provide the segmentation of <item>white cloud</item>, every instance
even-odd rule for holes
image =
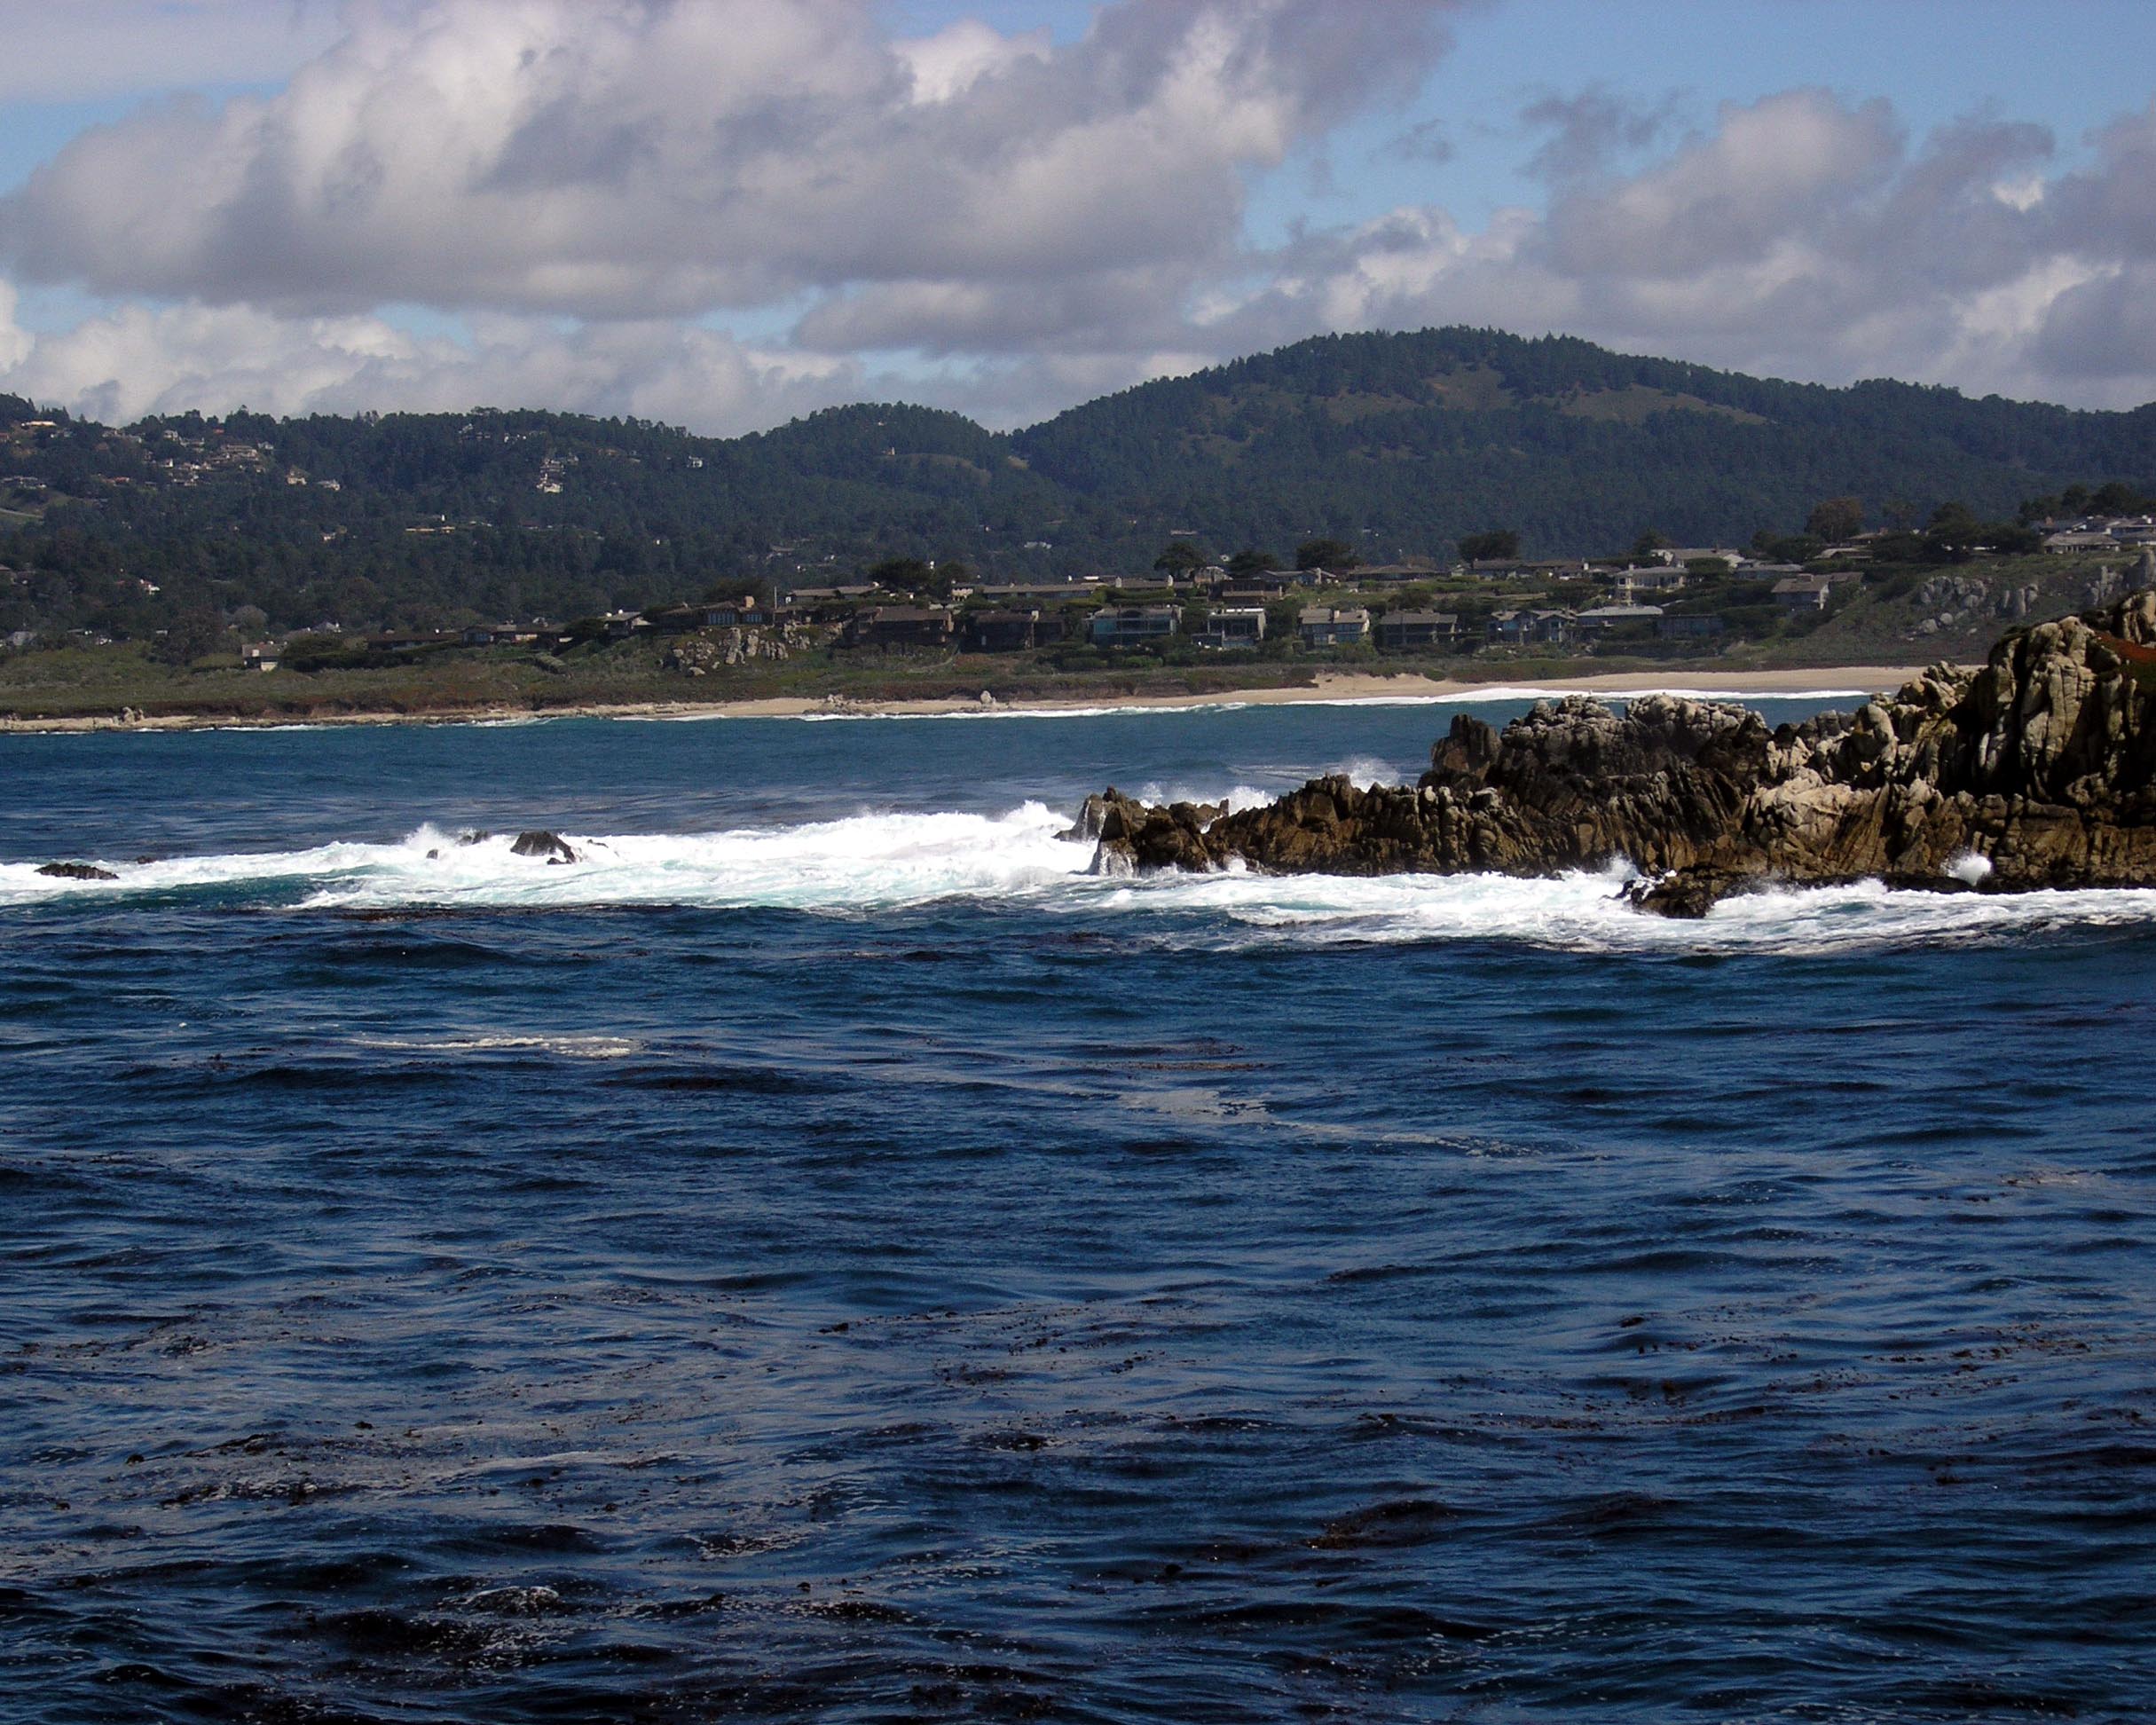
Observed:
[[[219,85],[279,80],[334,41],[338,32],[332,0],[0,0],[0,42],[11,45],[0,58],[0,101],[67,102],[193,84]]]
[[[1341,122],[1414,90],[1444,52],[1447,2],[1344,7],[1320,0],[1121,0],[1073,43],[964,20],[918,39],[891,39],[854,0],[350,0],[338,36],[271,97],[154,106],[80,136],[0,207],[0,255],[22,280],[64,282],[121,302],[73,330],[30,335],[0,282],[0,385],[110,416],[160,406],[557,406],[674,419],[710,431],[746,429],[873,389],[1019,423],[1095,393],[1326,331],[1460,322],[1575,333],[1619,347],[1826,382],[1885,374],[2113,406],[2156,392],[2156,104],[2092,133],[2088,164],[2058,170],[2049,132],[1983,114],[1912,140],[1891,104],[1800,89],[1723,107],[1688,135],[1670,101],[1641,105],[1601,89],[1539,97],[1525,111],[1548,207],[1507,209],[1472,229],[1439,204],[1417,204],[1254,252],[1242,235],[1248,179],[1323,145]],[[413,336],[378,311],[410,302],[455,309],[473,321],[471,342]],[[785,339],[739,342],[691,321],[716,306],[744,308]],[[917,355],[902,376],[870,374],[865,355]],[[1399,135],[1426,160],[1444,153],[1427,123]]]
[[[1229,303],[1214,295],[1207,331],[1224,351],[1263,347],[1318,330],[1483,322],[1527,333],[1572,332],[1627,351],[1659,352],[1744,370],[1830,382],[1882,374],[2099,406],[2132,406],[2156,392],[2156,327],[2141,269],[2123,266],[2156,236],[2156,112],[2103,131],[2095,169],[2046,179],[2052,141],[2043,129],[1981,118],[1947,126],[1913,147],[1885,103],[1851,104],[1820,91],[1795,91],[1721,110],[1716,124],[1626,177],[1570,158],[1549,211],[1505,210],[1479,233],[1465,232],[1442,209],[1410,207],[1346,230],[1304,236],[1270,260],[1259,286]],[[1545,124],[1563,117],[1546,102],[1535,110]],[[1587,116],[1605,134],[1614,122],[1595,108]]]
[[[853,362],[756,350],[719,333],[668,321],[561,327],[554,319],[492,316],[478,319],[471,342],[416,336],[375,316],[293,319],[245,307],[123,307],[62,332],[33,335],[13,324],[14,288],[0,281],[0,388],[110,423],[193,407],[222,412],[241,405],[279,414],[375,410],[458,411],[476,405],[531,405],[659,420],[715,434],[737,434],[860,395],[866,380]]]
[[[91,289],[334,314],[389,302],[641,318],[758,304],[804,288],[956,280],[1013,287],[1231,253],[1240,223],[1246,169],[1267,167],[1370,98],[1412,89],[1441,49],[1442,0],[1341,11],[1311,0],[1131,0],[1103,12],[1082,41],[1060,47],[965,22],[920,42],[891,43],[853,0],[431,0],[354,9],[347,35],[271,98],[157,106],[80,135],[0,204],[0,253],[27,279],[76,282]]]

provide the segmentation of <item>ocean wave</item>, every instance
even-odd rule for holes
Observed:
[[[1068,817],[1033,800],[1000,815],[954,812],[865,814],[821,822],[691,834],[565,835],[579,859],[566,866],[515,855],[508,832],[469,843],[429,824],[391,844],[339,842],[303,850],[107,862],[116,879],[84,882],[40,876],[32,863],[0,863],[0,904],[162,902],[199,894],[320,910],[531,910],[663,906],[838,914],[892,911],[951,901],[1130,922],[1133,933],[1191,942],[1325,944],[1497,940],[1569,950],[1829,952],[1884,945],[2016,938],[2058,929],[2156,926],[2156,891],[2059,891],[2007,895],[1891,891],[1876,883],[1768,892],[1731,899],[1696,923],[1640,915],[1621,900],[1628,867],[1536,879],[1495,876],[1270,876],[1245,870],[1116,878],[1090,876],[1091,845],[1059,838]],[[1263,796],[1241,785],[1227,795],[1238,805]]]
[[[621,722],[693,722],[744,716],[791,718],[808,722],[1083,719],[1217,714],[1279,707],[1362,708],[1466,706],[1560,698],[1574,694],[1621,703],[1656,695],[1695,700],[1743,703],[1866,699],[1877,690],[1854,685],[1788,689],[1772,687],[1707,689],[1647,681],[1610,689],[1565,684],[1490,684],[1443,691],[1328,696],[1300,694],[1287,701],[1224,694],[1211,698],[1181,698],[1156,703],[1143,700],[1086,705],[967,705],[939,712],[896,711],[869,706],[855,710],[815,710],[792,714],[744,714],[720,709],[665,714],[628,713],[607,715]]]

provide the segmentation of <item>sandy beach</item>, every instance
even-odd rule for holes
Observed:
[[[1680,670],[1617,672],[1517,681],[1443,680],[1411,673],[1320,674],[1312,684],[1198,693],[1145,694],[1105,691],[1098,695],[861,701],[841,697],[575,705],[537,711],[504,705],[413,712],[366,711],[233,716],[225,714],[83,715],[45,718],[0,717],[0,733],[50,734],[111,731],[178,731],[393,724],[514,723],[570,718],[676,721],[743,718],[842,719],[1075,713],[1125,709],[1176,709],[1321,703],[1457,703],[1470,699],[1507,700],[1583,694],[1625,697],[1662,691],[1708,698],[1819,696],[1854,697],[1898,688],[1920,673],[1917,666],[1845,666],[1714,672]]]

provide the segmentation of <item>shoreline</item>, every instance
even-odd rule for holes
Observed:
[[[1320,673],[1312,683],[1196,693],[1071,695],[1035,697],[951,697],[862,701],[838,697],[782,697],[727,700],[576,704],[543,709],[502,705],[236,716],[204,713],[153,714],[124,719],[109,714],[39,718],[0,717],[0,735],[318,729],[376,725],[512,724],[568,719],[681,721],[773,718],[817,720],[991,716],[1074,716],[1110,712],[1294,705],[1458,705],[1475,699],[1516,700],[1582,694],[1621,697],[1668,692],[1705,698],[1860,697],[1898,688],[1922,673],[1922,667],[1861,666],[1684,673],[1609,672],[1515,681],[1440,680],[1416,673]]]

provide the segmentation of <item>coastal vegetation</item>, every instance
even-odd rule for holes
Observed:
[[[646,421],[478,408],[462,414],[160,416],[115,429],[0,396],[0,711],[23,716],[120,708],[267,713],[383,706],[398,711],[927,689],[1033,692],[1070,681],[1230,686],[1305,680],[1326,665],[1505,675],[1529,663],[1699,661],[1728,666],[1896,659],[1978,646],[1997,623],[2064,613],[2116,595],[2141,543],[2097,533],[2062,555],[2052,526],[2145,514],[2156,479],[2156,409],[2092,414],[1884,382],[1827,390],[1609,352],[1577,340],[1451,329],[1325,338],[1101,398],[1027,429],[996,434],[953,414],[896,405],[834,408],[761,435],[713,440]],[[767,633],[673,629],[684,607],[743,597],[777,608]],[[1810,597],[1776,586],[1794,576],[1822,583]]]

